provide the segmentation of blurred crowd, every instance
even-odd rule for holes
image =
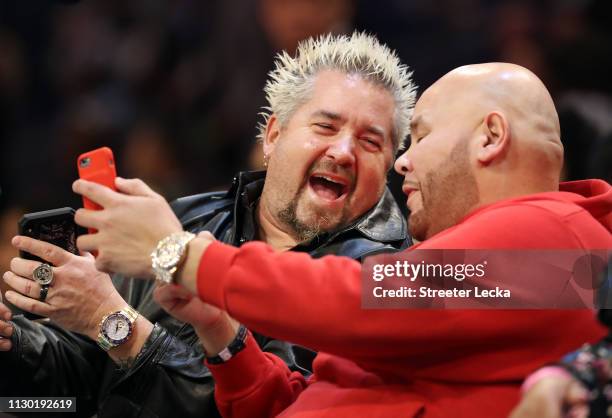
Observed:
[[[415,70],[415,79],[422,89],[454,67],[467,63],[502,61],[517,63],[534,71],[550,88],[559,110],[566,153],[565,179],[612,178],[612,17],[612,3],[608,0],[559,0],[521,1],[499,0],[97,0],[63,1],[35,0],[24,1],[0,0],[0,268],[4,271],[14,253],[8,244],[16,229],[16,222],[24,212],[81,204],[69,187],[76,176],[76,156],[104,144],[114,149],[120,176],[140,177],[169,199],[182,195],[225,188],[236,171],[261,167],[263,161],[255,140],[259,109],[265,104],[262,87],[277,50],[294,50],[300,39],[317,34],[349,32],[355,28],[371,32],[393,48]]]

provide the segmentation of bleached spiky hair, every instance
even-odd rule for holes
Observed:
[[[394,129],[393,138],[394,150],[403,149],[406,137],[409,133],[409,127],[416,96],[416,87],[411,79],[412,73],[407,66],[401,63],[396,53],[378,41],[375,36],[360,32],[354,32],[351,36],[343,35],[339,36],[325,35],[300,42],[295,57],[291,57],[287,52],[283,51],[276,56],[275,69],[269,73],[269,78],[264,89],[268,103],[261,114],[265,120],[258,126],[258,139],[263,140],[269,118],[274,113],[282,126],[285,126],[295,111],[308,100],[317,74],[323,70],[335,70],[348,74],[357,74],[369,81],[381,86],[391,93],[395,101]]]

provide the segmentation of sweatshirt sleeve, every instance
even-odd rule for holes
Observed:
[[[276,252],[265,244],[257,242],[248,243],[239,248],[216,242],[208,247],[200,261],[198,273],[198,293],[203,300],[216,305],[234,315],[242,317],[241,321],[248,327],[264,334],[319,350],[338,339],[336,325],[352,323],[355,314],[360,313],[360,263],[345,257],[328,256],[314,260],[308,254],[293,252]],[[312,345],[313,340],[306,335],[316,335],[318,344]]]
[[[267,417],[276,416],[295,400],[307,384],[305,378],[298,372],[291,372],[283,361],[273,354],[262,352],[252,335],[248,335],[245,348],[228,362],[221,364],[206,364],[212,373],[216,383],[215,399],[221,415],[226,418],[238,418]]]
[[[228,311],[231,316],[259,332],[314,349],[351,359],[370,371],[395,373],[398,360],[403,362],[404,371],[414,377],[419,377],[484,381],[493,377],[519,380],[542,364],[585,342],[603,336],[603,329],[594,322],[592,312],[584,310],[553,310],[543,311],[521,310],[403,310],[361,309],[361,271],[359,263],[344,257],[328,256],[314,260],[306,254],[294,252],[277,253],[263,243],[252,242],[237,249],[220,243],[212,243],[201,257],[198,273],[198,293],[202,299]],[[526,211],[513,218],[514,222],[499,222],[500,218],[517,214],[499,210],[482,217],[482,221],[451,230],[444,234],[445,248],[556,248],[568,239],[560,235],[556,220]],[[447,367],[461,357],[463,369]],[[435,248],[435,237],[427,242],[429,248]],[[538,238],[533,238],[536,226],[542,231]]]

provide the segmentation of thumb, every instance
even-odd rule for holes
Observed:
[[[213,234],[208,231],[202,231],[197,234],[198,239],[199,238],[205,238],[211,240],[216,240]]]
[[[92,253],[91,253],[87,251],[81,251],[80,254],[85,258],[89,260],[95,261],[95,258]]]
[[[115,185],[117,188],[117,190],[125,194],[135,196],[143,196],[154,197],[159,196],[145,183],[139,179],[125,179],[120,177],[116,177],[115,181]]]
[[[2,299],[2,295],[0,292],[0,320],[10,321],[12,317],[12,313],[10,309],[2,302],[3,298]]]

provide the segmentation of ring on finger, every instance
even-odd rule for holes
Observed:
[[[53,269],[49,264],[45,263],[41,263],[40,265],[33,270],[33,278],[39,285],[44,286],[49,286],[53,282],[54,276]]]
[[[49,288],[49,285],[41,285],[39,300],[42,302],[45,302],[48,292]]]

